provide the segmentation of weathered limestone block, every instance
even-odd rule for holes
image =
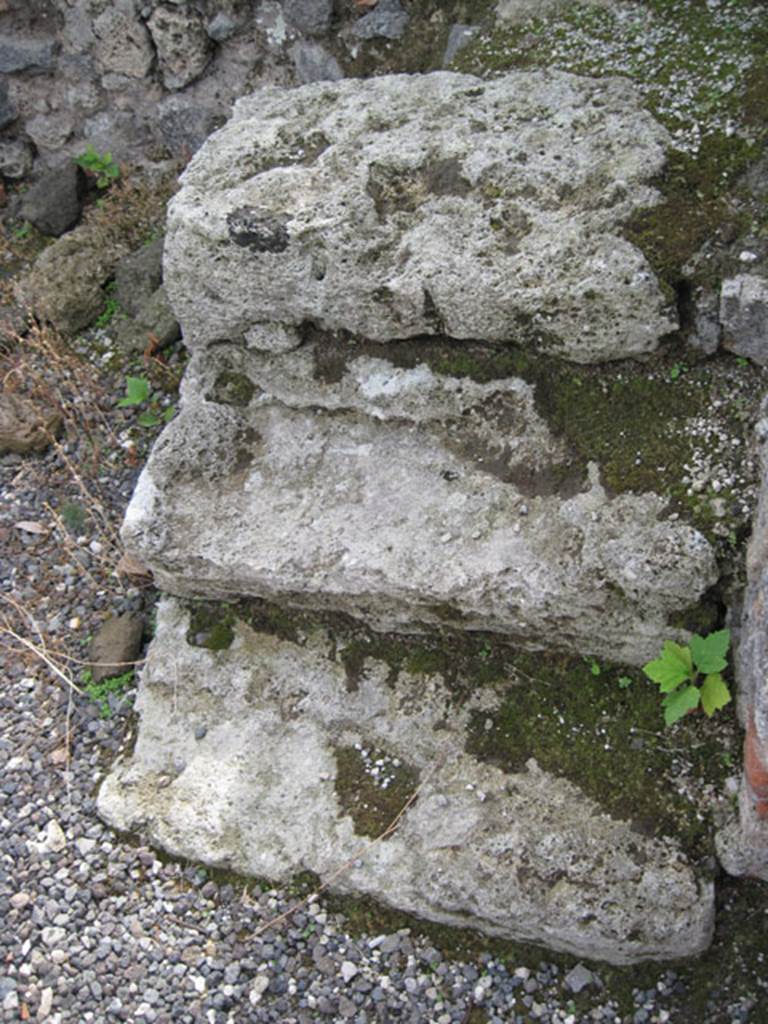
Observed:
[[[161,5],[156,8],[146,23],[157,51],[164,84],[169,89],[181,89],[202,75],[212,56],[212,43],[205,29],[203,19],[194,11]]]
[[[492,81],[441,72],[420,77],[398,76],[310,85],[294,90],[266,89],[237,103],[232,120],[196,154],[171,205],[165,258],[167,287],[188,345],[195,348],[224,338],[236,342],[258,323],[295,327],[309,321],[327,330],[344,329],[378,342],[434,334],[536,345],[580,363],[653,352],[660,337],[677,327],[677,319],[643,254],[621,236],[622,225],[633,212],[658,200],[650,181],[663,165],[668,135],[641,107],[628,81],[617,79],[588,79],[557,72],[517,72]]]
[[[123,10],[110,7],[95,20],[93,27],[97,39],[96,56],[103,71],[140,79],[147,75],[153,63],[155,55],[149,34],[145,26],[129,8]]]
[[[56,240],[40,254],[30,271],[20,279],[16,286],[17,300],[65,334],[73,334],[92,323],[102,310],[104,303],[103,287],[112,275],[119,260],[128,254],[129,245],[106,239],[102,233],[88,225],[84,224]]]
[[[750,358],[761,365],[768,365],[768,279],[754,274],[741,274],[724,281],[721,288],[720,309],[724,346],[738,355]]]
[[[393,682],[388,664],[367,657],[353,687],[327,633],[319,630],[290,642],[236,622],[228,650],[192,647],[189,614],[170,598],[160,603],[157,635],[151,647],[138,698],[141,726],[134,754],[117,765],[100,790],[99,811],[111,825],[139,831],[176,855],[274,879],[286,879],[303,870],[313,870],[343,892],[362,893],[434,921],[478,928],[487,934],[535,942],[581,955],[617,963],[696,954],[708,945],[713,927],[713,884],[693,869],[672,839],[648,838],[604,813],[571,782],[548,775],[531,759],[524,770],[510,775],[476,760],[464,751],[468,705],[454,705],[441,676],[399,676]],[[411,801],[393,836],[370,846],[370,827],[344,805],[343,766],[350,757],[358,759],[375,803],[392,785],[397,809]],[[374,748],[381,756],[381,772],[364,759]],[[489,699],[478,691],[473,701]]]
[[[365,619],[381,629],[411,629],[425,623],[496,631],[533,650],[550,647],[639,664],[654,656],[663,640],[680,632],[669,625],[669,618],[696,600],[718,577],[713,551],[701,534],[683,523],[664,518],[665,500],[654,494],[608,496],[601,485],[598,466],[569,466],[564,448],[535,410],[532,388],[516,377],[481,383],[434,373],[424,362],[402,369],[378,356],[381,346],[340,344],[334,355],[330,338],[320,339],[290,351],[258,352],[220,345],[194,355],[184,380],[182,410],[157,443],[128,509],[123,534],[128,551],[154,571],[158,586],[175,594],[252,595],[308,608],[333,608]]]

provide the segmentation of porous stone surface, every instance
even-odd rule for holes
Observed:
[[[0,82],[0,129],[5,128],[14,121],[17,115],[17,110],[13,102],[9,97],[8,83],[4,78]]]
[[[0,146],[0,173],[3,177],[13,179],[23,178],[31,170],[33,162],[33,155],[29,144],[21,141],[1,141]]]
[[[768,279],[754,274],[741,274],[724,281],[721,288],[720,307],[720,318],[722,325],[724,346],[737,354],[751,359],[763,366],[768,365]]]
[[[202,75],[212,55],[212,44],[200,14],[185,8],[164,5],[156,8],[148,21],[147,25],[158,54],[160,68],[166,88],[181,89]]]
[[[119,308],[132,317],[136,316],[162,282],[162,260],[163,238],[159,237],[130,254],[119,262],[115,269],[115,293]]]
[[[51,171],[47,172],[25,193],[20,207],[21,217],[28,221],[44,235],[58,237],[73,227],[80,218],[86,189],[86,180],[82,169],[70,161]]]
[[[157,349],[162,348],[179,339],[180,329],[163,287],[159,286],[130,316],[116,315],[114,327],[114,339],[119,348],[127,352],[144,352],[150,345]]]
[[[290,54],[295,66],[298,79],[301,84],[305,84],[321,81],[337,81],[343,78],[343,73],[337,60],[319,43],[313,40],[299,40],[291,46]]]
[[[390,630],[439,623],[506,634],[530,650],[550,647],[639,664],[651,658],[674,631],[669,618],[696,600],[718,578],[713,549],[699,532],[664,516],[665,501],[653,493],[610,497],[601,485],[598,466],[573,470],[564,448],[535,410],[532,387],[515,377],[480,383],[434,373],[425,363],[404,370],[378,355],[382,346],[340,343],[332,353],[327,336],[284,352],[297,339],[279,333],[273,351],[245,350],[222,344],[195,354],[184,378],[182,409],[156,445],[127,511],[123,534],[128,551],[153,570],[158,587],[178,594],[251,595],[317,608],[336,608]],[[251,336],[252,344],[268,348],[263,337]]]
[[[309,35],[323,35],[330,26],[333,10],[333,0],[284,0],[284,5],[285,16],[290,23],[301,31]]]
[[[64,334],[72,334],[91,324],[102,310],[104,303],[103,287],[113,274],[116,264],[128,254],[128,246],[119,242],[110,241],[87,225],[81,225],[55,241],[39,255],[30,271],[17,282],[15,290],[20,305],[35,309],[37,315],[47,320]]]
[[[71,136],[75,128],[75,119],[71,112],[63,110],[48,114],[44,113],[36,115],[27,121],[25,127],[26,133],[39,150],[57,151],[61,149]]]
[[[95,55],[103,71],[113,73],[141,80],[148,73],[155,59],[155,55],[149,32],[136,14],[129,10],[123,10],[109,5],[93,23],[93,31],[96,38]]]
[[[403,672],[393,682],[388,665],[369,658],[354,689],[327,635],[321,629],[292,643],[237,622],[231,647],[215,652],[189,645],[189,614],[171,599],[159,607],[157,636],[151,647],[138,698],[141,726],[134,754],[118,762],[99,793],[99,812],[113,827],[140,832],[180,857],[282,880],[306,869],[317,873],[339,891],[365,894],[437,922],[477,927],[486,934],[536,942],[583,956],[618,963],[695,954],[708,946],[713,926],[713,884],[693,870],[672,840],[646,837],[607,815],[572,784],[544,773],[533,759],[514,775],[478,762],[463,751],[468,705],[456,709],[440,676],[414,678]],[[406,771],[412,799],[393,835],[373,845],[359,831],[341,796],[339,749],[379,752],[393,783]]]
[[[62,425],[62,418],[59,412],[44,408],[9,391],[3,390],[0,393],[0,454],[9,453],[23,454],[43,450],[49,446],[51,439],[59,433]]]
[[[32,71],[41,72],[49,69],[52,64],[55,46],[55,41],[51,39],[27,39],[15,37],[0,36],[0,73],[11,73],[21,71]]]
[[[363,16],[353,27],[352,34],[359,39],[368,39],[383,38],[392,40],[398,39],[404,34],[408,21],[408,14],[399,0],[378,0],[376,6],[368,13]]]
[[[650,179],[663,167],[667,134],[641,107],[629,82],[618,79],[587,79],[557,72],[516,72],[490,82],[440,71],[423,77],[399,76],[311,85],[294,90],[266,89],[237,103],[232,119],[194,158],[170,207],[166,254],[166,285],[190,347],[222,339],[238,340],[255,324],[265,322],[296,326],[308,320],[328,330],[344,329],[377,341],[431,334],[530,344],[582,363],[649,353],[678,322],[643,254],[621,236],[622,225],[635,209],[654,205],[658,197]]]

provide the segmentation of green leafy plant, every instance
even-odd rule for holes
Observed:
[[[119,309],[119,304],[116,297],[110,295],[106,299],[104,309],[94,322],[94,327],[102,329],[107,327],[112,320]]]
[[[143,377],[132,377],[130,376],[126,378],[126,395],[117,402],[118,407],[126,407],[139,405],[148,399],[151,391],[151,386],[148,380]]]
[[[665,695],[662,703],[665,721],[669,727],[689,712],[701,706],[708,717],[731,701],[731,693],[721,674],[727,663],[727,655],[730,645],[730,630],[724,629],[703,637],[696,635],[692,636],[689,647],[668,640],[664,644],[660,657],[647,663],[643,668],[645,675],[659,686],[661,693]]]
[[[120,178],[120,168],[113,159],[110,151],[103,154],[98,153],[90,143],[84,152],[77,157],[75,162],[96,180],[97,188],[106,189]]]
[[[479,658],[484,661],[488,660],[492,657],[493,653],[492,649],[489,643],[486,640],[483,644],[478,653]]]
[[[15,228],[12,233],[13,238],[18,241],[23,241],[30,237],[31,231],[31,226],[28,221]]]
[[[134,377],[128,376],[126,380],[126,395],[117,402],[118,407],[127,407],[138,406],[150,400],[152,389],[149,381],[143,377]],[[175,414],[175,407],[171,405],[162,409],[157,399],[151,399],[149,408],[138,416],[137,421],[141,426],[152,427],[169,422]]]
[[[94,682],[91,671],[87,670],[82,674],[81,678],[85,691],[99,706],[101,717],[106,719],[111,717],[112,711],[109,701],[110,694],[121,694],[133,682],[134,674],[134,669],[132,668],[123,674],[105,679],[99,682]]]
[[[618,678],[618,685],[620,689],[626,689],[631,686],[633,681],[631,677],[623,675]]]

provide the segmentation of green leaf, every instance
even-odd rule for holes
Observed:
[[[169,406],[163,411],[162,416],[163,421],[167,423],[173,418],[176,412],[175,406]]]
[[[697,635],[692,637],[690,645],[691,653],[698,671],[705,673],[717,673],[726,667],[727,662],[726,655],[730,645],[730,630],[725,629],[708,635],[705,639]]]
[[[691,654],[688,648],[677,644],[672,641],[665,641],[661,657],[650,662],[643,666],[643,671],[647,677],[659,685],[661,692],[667,693],[673,690],[687,679],[692,680],[694,676]]]
[[[150,393],[150,386],[149,382],[146,378],[136,377],[126,377],[126,396],[118,401],[117,406],[122,407],[138,405],[147,399]]]
[[[694,686],[688,686],[667,695],[663,702],[665,723],[669,727],[699,705],[701,695],[699,689]]]
[[[618,678],[618,684],[621,689],[625,689],[631,686],[633,681],[631,677],[623,675]]]
[[[731,701],[731,695],[727,685],[718,672],[707,675],[701,688],[701,701],[703,709],[709,718],[717,711]]]
[[[137,421],[140,426],[147,427],[153,427],[159,425],[162,421],[154,412],[144,412],[138,416]]]

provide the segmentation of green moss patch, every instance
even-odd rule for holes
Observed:
[[[728,190],[760,155],[760,146],[719,132],[707,135],[695,156],[675,150],[670,154],[664,172],[656,183],[663,197],[659,204],[637,213],[624,228],[625,236],[644,253],[660,282],[667,288],[669,297],[679,294],[681,286],[691,274],[687,264],[707,242],[725,247],[750,227],[750,216],[734,204]],[[704,266],[693,276],[698,285],[715,286],[724,269],[718,260]]]
[[[234,639],[234,627],[236,615],[232,605],[216,602],[189,602],[187,606],[190,616],[189,628],[186,637],[188,643],[193,646],[202,647],[212,651],[224,650],[230,647]]]
[[[248,406],[257,389],[246,374],[228,370],[224,370],[217,375],[212,388],[204,397],[207,401],[239,407]]]
[[[552,68],[589,76],[622,75],[635,81],[649,109],[673,134],[681,149],[695,152],[702,137],[709,131],[730,131],[742,127],[746,84],[753,69],[761,66],[768,44],[768,18],[764,5],[754,0],[725,0],[713,6],[702,0],[647,0],[606,7],[575,3],[566,4],[551,15],[487,32],[458,54],[452,66],[457,70],[478,74],[501,72],[516,68]]]
[[[495,711],[472,711],[467,752],[510,772],[524,771],[527,760],[533,757],[545,771],[569,779],[616,819],[629,821],[641,835],[674,835],[693,858],[710,855],[712,822],[705,820],[679,784],[682,775],[688,776],[694,797],[703,785],[720,786],[738,752],[738,737],[734,725],[704,721],[702,716],[692,715],[671,733],[663,728],[658,690],[637,670],[564,656],[509,653],[506,682],[497,686],[500,702]]]
[[[370,748],[359,744],[355,746],[341,746],[334,750],[337,766],[335,790],[343,811],[352,818],[357,834],[377,838],[391,828],[402,811],[415,794],[419,779],[419,772],[397,756],[377,748]]]

